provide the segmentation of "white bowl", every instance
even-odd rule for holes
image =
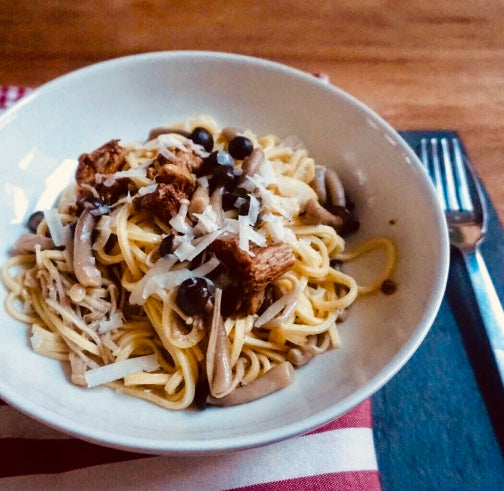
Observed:
[[[278,393],[242,406],[194,411],[171,412],[102,387],[85,391],[71,384],[61,364],[31,351],[27,326],[12,320],[4,310],[0,314],[0,396],[21,411],[45,423],[81,438],[114,447],[152,453],[204,453],[246,448],[271,443],[311,430],[339,416],[378,390],[402,367],[421,343],[435,317],[444,292],[449,258],[446,224],[432,188],[415,155],[393,129],[363,104],[340,90],[300,71],[267,61],[235,55],[204,52],[161,52],[117,59],[75,71],[36,90],[0,118],[0,134],[2,189],[0,198],[1,260],[7,259],[9,249],[23,229],[22,222],[33,209],[46,178],[61,161],[97,147],[109,139],[144,140],[150,128],[201,114],[212,114],[222,126],[246,126],[258,134],[298,135],[318,162],[335,167],[357,203],[361,229],[350,241],[350,247],[373,235],[391,236],[399,248],[399,263],[395,277],[399,289],[392,296],[376,295],[359,299],[341,328],[342,348],[324,354],[298,371],[295,383]],[[373,274],[364,265],[355,274]]]

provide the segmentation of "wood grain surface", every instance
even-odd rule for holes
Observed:
[[[284,63],[306,71],[327,73],[333,83],[360,99],[397,128],[443,128],[459,130],[477,171],[484,181],[502,222],[504,218],[504,3],[500,0],[456,0],[412,2],[405,0],[290,1],[286,0],[264,1],[222,0],[218,2],[187,0],[172,1],[124,0],[51,0],[23,2],[0,1],[0,83],[36,86],[71,70],[99,61],[123,55],[159,50],[192,49],[226,51],[257,56]]]

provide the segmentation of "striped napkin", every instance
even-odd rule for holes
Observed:
[[[176,457],[150,456],[102,447],[70,437],[33,420],[1,401],[0,402],[0,489],[92,489],[207,490],[293,491],[300,490],[361,490],[372,491],[381,489],[372,432],[371,400],[366,400],[342,417],[313,432],[261,448],[238,451],[219,456]],[[14,86],[0,86],[0,111],[9,107],[31,90]]]

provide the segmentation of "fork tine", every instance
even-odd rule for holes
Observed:
[[[430,142],[432,150],[432,171],[431,176],[435,185],[435,186],[442,209],[446,211],[447,205],[445,198],[442,179],[440,161],[439,157],[438,140],[435,138],[431,138]]]
[[[424,166],[425,170],[429,173],[429,161],[427,149],[427,139],[422,137],[421,141],[420,154],[421,161]]]
[[[458,138],[452,138],[452,143],[455,167],[454,168],[458,194],[460,199],[461,207],[464,211],[472,212],[474,208],[472,200],[470,196],[469,187],[466,171],[463,161],[463,153]]]
[[[449,210],[454,211],[458,211],[460,208],[458,199],[455,187],[455,183],[452,160],[449,149],[448,142],[447,138],[441,138],[440,142],[441,142],[442,153],[443,163],[445,175],[445,185],[446,197]]]

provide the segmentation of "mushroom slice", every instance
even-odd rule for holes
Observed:
[[[206,355],[206,368],[209,386],[211,395],[216,398],[220,398],[226,395],[231,388],[232,380],[232,370],[229,349],[229,343],[222,316],[220,312],[221,307],[222,293],[222,289],[216,289],[215,296],[213,313]]]
[[[307,225],[320,225],[318,224],[333,226],[336,230],[342,226],[343,222],[342,218],[331,213],[321,205],[314,199],[310,199],[305,202],[299,216],[300,221]]]
[[[247,385],[237,388],[232,392],[224,397],[218,399],[213,397],[209,397],[208,403],[221,406],[229,406],[243,404],[261,398],[287,386],[294,380],[294,368],[290,362],[286,361],[275,366],[269,370],[263,375]]]
[[[242,167],[243,172],[241,176],[242,182],[248,176],[252,176],[256,174],[265,160],[265,155],[263,149],[258,147],[253,150],[251,154],[243,160]]]
[[[188,137],[190,133],[188,131],[181,129],[177,129],[166,127],[158,127],[151,129],[147,138],[147,142],[163,134],[166,134],[173,133],[181,135],[185,137]]]
[[[318,197],[318,199],[321,204],[325,204],[327,201],[327,192],[325,180],[326,178],[326,166],[316,165],[315,168],[315,174],[313,179],[310,184],[316,193]]]
[[[304,365],[310,361],[315,355],[313,351],[309,349],[305,349],[303,346],[298,348],[292,348],[288,351],[286,356],[287,360],[291,362],[294,366],[299,367]]]
[[[190,202],[188,211],[191,219],[195,213],[201,214],[205,209],[210,202],[209,192],[207,187],[200,185],[193,194]]]
[[[14,246],[14,250],[19,253],[31,252],[35,252],[35,246],[40,246],[40,250],[54,249],[55,245],[52,239],[48,237],[37,234],[28,233],[20,236],[16,242]]]
[[[325,181],[327,192],[330,198],[331,203],[334,205],[345,207],[346,203],[345,192],[342,183],[334,169],[327,168],[325,174]]]
[[[217,222],[222,225],[223,219],[223,200],[222,195],[223,197],[224,188],[221,186],[216,188],[213,192],[210,197],[210,204],[214,211],[217,218]]]
[[[92,232],[95,226],[95,218],[87,208],[81,214],[77,222],[74,237],[74,252],[73,263],[75,276],[81,285],[85,287],[99,287],[101,284],[101,274],[99,270],[95,265],[95,259],[92,253],[91,244],[91,240]]]

